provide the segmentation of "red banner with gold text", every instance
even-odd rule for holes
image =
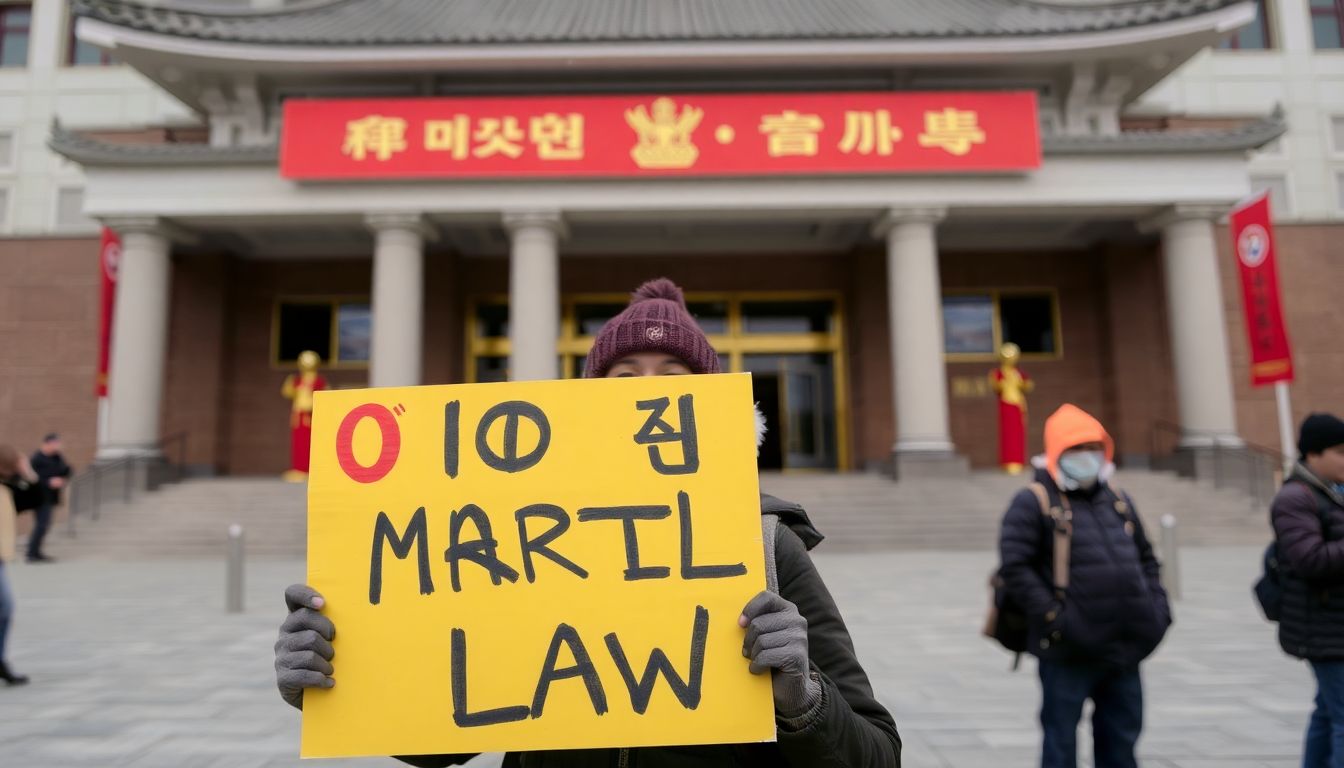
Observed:
[[[1252,383],[1256,386],[1269,385],[1280,381],[1291,382],[1294,377],[1292,353],[1282,314],[1269,197],[1266,193],[1234,210],[1230,216],[1233,242],[1241,279],[1246,325],[1250,344]]]
[[[1031,92],[807,93],[310,100],[292,99],[285,103],[279,168],[286,179],[304,180],[405,178],[648,177],[1017,172],[1039,168],[1041,161],[1036,96]]]

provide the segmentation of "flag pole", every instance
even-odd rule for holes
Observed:
[[[1284,479],[1290,475],[1295,464],[1297,451],[1295,445],[1289,389],[1288,382],[1282,380],[1275,383],[1275,389],[1281,445],[1283,456]]]

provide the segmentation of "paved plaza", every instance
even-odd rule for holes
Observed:
[[[301,562],[254,561],[249,564],[246,614],[224,614],[223,562],[120,562],[66,561],[50,566],[13,566],[18,609],[10,654],[16,668],[33,677],[30,687],[0,689],[0,765],[12,768],[133,766],[137,768],[213,768],[298,766],[299,715],[280,701],[273,684],[272,646],[283,611],[281,588],[304,573]],[[1036,762],[1038,686],[1030,660],[1017,673],[1009,672],[1010,657],[978,636],[986,596],[984,584],[993,559],[989,553],[823,554],[816,558],[843,611],[880,697],[893,712],[904,739],[906,767],[1028,766]],[[1183,551],[1184,595],[1171,636],[1145,668],[1148,706],[1142,765],[1158,768],[1294,767],[1312,693],[1309,670],[1279,652],[1270,626],[1259,618],[1248,591],[1258,564],[1258,550],[1242,547]],[[394,766],[389,759],[307,762],[306,766]],[[496,765],[498,760],[481,757],[473,765]]]

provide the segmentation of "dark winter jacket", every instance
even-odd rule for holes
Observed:
[[[71,475],[72,469],[59,452],[49,455],[36,451],[29,460],[33,470],[38,475],[38,483],[44,490],[44,503],[55,506],[60,503],[60,490],[50,488],[49,482],[54,477],[67,478]]]
[[[1271,519],[1275,534],[1283,591],[1279,631],[1280,643],[1285,652],[1299,658],[1319,661],[1344,659],[1344,500],[1300,464],[1272,502]]]
[[[1068,587],[1061,601],[1055,592],[1053,572],[1054,528],[1050,518],[1043,514],[1036,496],[1027,488],[1017,494],[1003,520],[1000,539],[1001,575],[1011,598],[1024,609],[1029,621],[1028,649],[1041,659],[1064,662],[1089,662],[1120,666],[1134,665],[1149,656],[1161,641],[1172,620],[1167,596],[1160,582],[1160,568],[1133,504],[1102,482],[1090,492],[1068,492],[1073,528]],[[1046,486],[1053,504],[1057,504],[1061,493],[1048,473],[1040,470],[1036,479]]]
[[[776,560],[780,595],[794,603],[808,622],[809,657],[824,686],[822,697],[799,729],[790,731],[780,724],[776,743],[510,753],[504,760],[505,768],[767,768],[899,768],[902,743],[891,715],[880,705],[858,660],[843,619],[807,552],[823,539],[800,506],[762,494],[762,513],[778,515],[782,524],[776,529]],[[398,758],[420,768],[435,768],[465,763],[474,754]]]

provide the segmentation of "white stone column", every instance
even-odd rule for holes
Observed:
[[[505,213],[503,220],[511,240],[510,273],[510,309],[509,332],[511,351],[509,368],[511,381],[559,379],[557,342],[559,335],[560,308],[559,263],[559,241],[567,232],[560,213],[552,211]]]
[[[893,448],[898,465],[906,458],[924,461],[956,458],[950,436],[944,353],[941,290],[935,229],[946,213],[942,208],[892,209],[874,231],[887,239],[887,264],[896,440]]]
[[[1198,448],[1215,445],[1238,446],[1243,444],[1237,431],[1225,317],[1214,228],[1216,218],[1226,212],[1226,208],[1205,206],[1178,206],[1154,223],[1161,228],[1167,300],[1183,447]]]
[[[373,387],[410,386],[421,384],[422,370],[424,282],[424,243],[431,232],[420,215],[413,213],[381,213],[367,215],[366,223],[375,233],[372,285],[369,385]]]
[[[147,218],[110,220],[105,223],[119,232],[122,242],[122,256],[119,264],[111,343],[108,404],[108,425],[105,442],[98,448],[97,456],[101,461],[129,457],[153,457],[159,454],[162,400],[167,346],[171,272],[170,241],[166,228],[159,219]]]

